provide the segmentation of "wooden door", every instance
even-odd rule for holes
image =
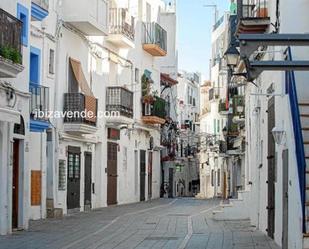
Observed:
[[[107,145],[107,205],[113,205],[117,204],[117,159],[118,147],[117,143],[108,142]]]
[[[275,224],[275,142],[272,134],[272,130],[275,126],[275,108],[274,97],[273,97],[269,100],[268,105],[268,158],[267,156],[268,162],[268,177],[267,181],[268,187],[268,205],[267,203],[268,218],[267,233],[269,237],[274,238]]]
[[[173,168],[169,168],[169,179],[168,196],[169,198],[173,198],[173,182],[174,184],[173,177]]]
[[[288,160],[289,160],[288,155],[289,151],[286,149],[287,150],[284,150],[282,155],[283,167],[283,179],[282,183],[283,193],[282,191],[283,197],[282,195],[283,201],[283,213],[282,222],[283,226],[282,237],[282,249],[288,249],[288,215],[289,217],[288,210],[288,198],[289,178],[289,167]]]
[[[148,199],[150,200],[152,197],[152,167],[153,153],[150,151],[148,154]]]
[[[69,146],[68,149],[68,161],[67,166],[68,164],[67,183],[67,208],[70,209],[80,208],[80,165],[81,151],[79,147],[75,147]]]
[[[140,201],[145,201],[145,186],[146,168],[146,151],[144,150],[140,150]]]
[[[85,171],[84,184],[85,188],[84,199],[84,204],[85,208],[91,208],[91,204],[92,188],[92,154],[88,152],[86,152],[85,155]]]
[[[13,168],[12,195],[12,228],[18,228],[18,208],[19,204],[18,200],[19,196],[18,194],[19,190],[19,140],[14,139],[13,148]]]

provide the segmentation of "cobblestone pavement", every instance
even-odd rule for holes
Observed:
[[[9,248],[34,249],[38,248],[51,249],[72,249],[90,248],[111,249],[128,249],[132,248],[143,249],[151,248],[180,249],[248,249],[278,249],[270,239],[250,226],[248,221],[218,222],[211,219],[211,211],[219,204],[219,200],[199,200],[187,198],[185,199],[162,199],[149,202],[104,208],[86,213],[80,213],[60,219],[50,219],[33,222],[28,231],[17,232],[9,236],[0,236],[0,248]]]

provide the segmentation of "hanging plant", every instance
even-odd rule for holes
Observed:
[[[155,102],[155,98],[151,95],[146,95],[142,97],[142,102],[145,104],[153,104]]]

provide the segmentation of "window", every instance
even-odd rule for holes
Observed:
[[[17,18],[22,22],[22,26],[21,39],[22,43],[24,46],[28,46],[28,40],[29,22],[29,13],[28,9],[24,6],[18,3],[17,6]]]
[[[50,49],[49,52],[49,72],[50,74],[54,74],[55,72],[54,64],[55,56],[55,51],[52,49]]]
[[[214,170],[211,170],[211,186],[214,186]]]
[[[127,169],[127,147],[123,147],[123,168],[126,169]]]
[[[30,84],[35,85],[39,85],[40,83],[40,61],[41,53],[40,49],[33,47],[31,47],[30,50]]]
[[[216,119],[212,120],[214,121],[214,129],[213,130],[215,135],[216,133],[216,123],[217,125]]]
[[[146,22],[151,22],[151,6],[148,2],[146,5]]]
[[[58,190],[65,190],[66,185],[66,181],[65,166],[65,161],[63,160],[59,160],[58,169]]]
[[[137,68],[135,68],[135,82],[138,83],[139,83],[139,69]]]
[[[80,177],[80,154],[78,153],[73,153],[69,152],[68,157],[68,178],[71,179],[79,179]]]
[[[221,176],[220,173],[220,169],[218,169],[217,174],[217,185],[220,186],[220,180]]]
[[[217,131],[219,134],[220,130],[220,120],[218,118],[217,123]]]

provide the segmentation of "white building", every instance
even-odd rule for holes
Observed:
[[[1,81],[1,93],[8,98],[1,98],[1,130],[1,139],[0,156],[4,164],[1,168],[1,182],[0,219],[0,234],[10,233],[13,228],[27,228],[29,219],[36,219],[59,216],[74,211],[82,211],[114,204],[121,204],[146,200],[160,197],[161,171],[160,139],[161,125],[166,122],[165,109],[165,100],[160,98],[160,87],[161,73],[169,74],[176,79],[177,65],[177,57],[175,48],[176,16],[175,9],[159,0],[146,0],[114,1],[98,0],[94,5],[73,1],[5,1],[0,4],[2,21],[6,24],[7,17],[15,21],[16,38],[23,34],[21,41],[5,33],[8,44],[0,44],[2,46],[13,46],[16,56],[1,53],[0,73]],[[72,112],[92,111],[96,116],[76,117],[68,115],[63,118],[58,114],[48,118],[35,116],[37,110],[43,111]],[[101,117],[105,111],[120,113],[120,117]],[[23,21],[23,25],[15,18],[16,14]],[[18,61],[20,50],[22,54],[22,61]],[[101,12],[95,11],[99,4]],[[13,156],[14,160],[8,160]]]
[[[230,204],[222,209],[214,212],[214,219],[229,219],[250,218],[252,225],[274,239],[279,246],[291,249],[308,248],[308,218],[306,186],[307,174],[306,160],[307,156],[307,134],[308,92],[306,87],[308,72],[287,72],[281,71],[264,71],[254,81],[255,85],[247,82],[242,78],[233,77],[232,81],[242,84],[246,84],[245,96],[246,100],[245,120],[246,148],[246,161],[244,171],[244,191],[238,192],[238,200],[230,200]],[[306,1],[297,0],[292,2],[286,1],[280,2],[280,6],[276,0],[263,1],[260,5],[255,5],[253,12],[245,12],[241,5],[246,3],[238,0],[237,34],[258,33],[262,39],[264,33],[295,34],[303,34],[308,32],[308,16],[305,10],[309,7]],[[295,60],[308,60],[308,47],[292,47],[290,54],[287,41],[285,46],[264,46],[263,51],[253,56],[249,60],[270,61],[291,60],[290,56]],[[245,72],[245,64],[241,62],[234,71],[239,72]],[[276,131],[276,135],[276,141],[272,133]],[[273,27],[271,23],[277,23]]]
[[[181,196],[194,196],[199,190],[199,161],[197,157],[197,150],[199,126],[199,90],[201,78],[200,73],[189,73],[184,71],[178,72],[177,97],[177,101],[176,105],[178,129],[177,135],[176,160],[174,166],[174,170],[170,170],[169,172],[165,172],[166,182],[168,178],[170,197]]]

